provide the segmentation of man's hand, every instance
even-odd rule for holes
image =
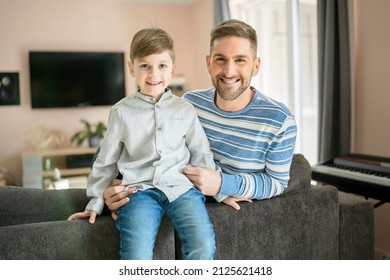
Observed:
[[[84,210],[86,211],[82,212],[75,213],[68,217],[67,221],[71,221],[75,219],[85,219],[89,217],[89,222],[90,224],[94,224],[96,220],[97,214],[96,212],[89,210]]]
[[[222,179],[220,172],[207,167],[190,167],[192,166],[183,168],[183,172],[194,185],[205,195],[211,196],[215,195],[219,192],[221,187]]]
[[[230,196],[223,200],[222,202],[228,205],[237,210],[240,210],[240,207],[238,203],[236,202],[240,202],[243,201],[251,203],[252,201],[251,199],[239,197],[234,197]]]
[[[115,210],[116,210],[129,202],[130,200],[128,196],[136,192],[136,188],[134,187],[125,190],[125,186],[121,185],[120,186],[121,182],[120,180],[115,180],[111,183],[113,184],[107,188],[103,194],[105,202],[111,213],[113,220],[116,220],[117,216]]]

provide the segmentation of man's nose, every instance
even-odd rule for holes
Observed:
[[[233,62],[235,61],[227,61],[224,68],[224,75],[227,77],[231,77],[235,75],[236,67],[235,63]]]

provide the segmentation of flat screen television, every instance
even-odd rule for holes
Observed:
[[[29,51],[29,57],[30,81],[30,88],[32,108],[54,108],[75,107],[98,106],[113,105],[125,96],[124,52],[87,52]]]

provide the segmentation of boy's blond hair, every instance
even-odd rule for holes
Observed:
[[[140,58],[154,54],[158,54],[164,51],[168,50],[172,59],[173,63],[175,62],[175,57],[174,44],[173,40],[169,34],[165,31],[159,28],[147,28],[139,31],[134,35],[131,45],[130,50],[130,59],[133,63],[135,58]]]

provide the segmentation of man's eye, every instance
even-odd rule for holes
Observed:
[[[217,57],[216,59],[215,57],[215,62],[221,64],[225,62],[226,60],[225,59],[221,57]]]
[[[246,63],[246,60],[242,59],[237,59],[235,60],[237,64],[242,64]]]

